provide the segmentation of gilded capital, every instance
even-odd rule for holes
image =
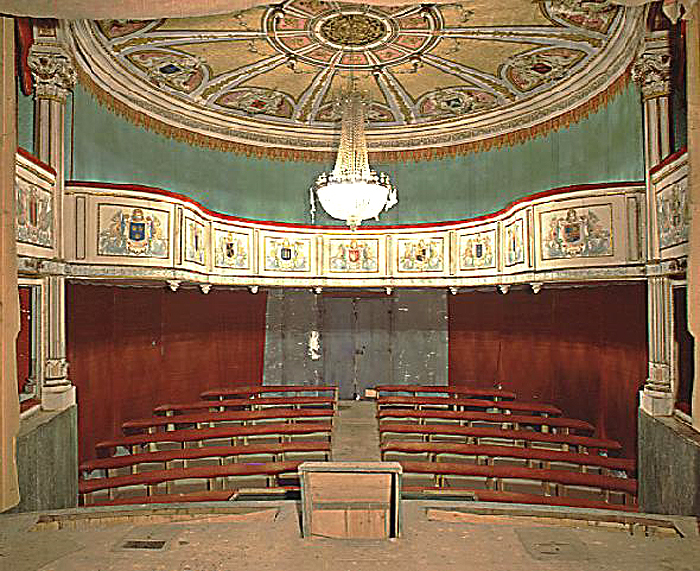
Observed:
[[[30,50],[27,60],[28,65],[31,70],[34,81],[34,87],[37,98],[55,99],[64,102],[69,91],[74,87],[76,80],[76,71],[70,58],[62,49],[52,46],[46,46],[39,44],[34,44]]]
[[[670,91],[671,59],[670,54],[665,51],[654,51],[652,52],[644,52],[637,59],[632,70],[633,79],[640,88],[644,99],[650,99],[669,95]]]

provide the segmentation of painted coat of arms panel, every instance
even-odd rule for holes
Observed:
[[[508,267],[524,263],[525,261],[525,226],[523,218],[519,218],[511,222],[504,225],[504,242],[505,256],[504,265]]]
[[[250,263],[251,257],[251,235],[247,233],[232,231],[216,228],[214,231],[214,254],[215,252],[214,264],[216,267],[240,270],[249,270],[251,267]]]
[[[397,262],[396,267],[398,272],[440,272],[444,271],[445,253],[445,241],[444,237],[440,237],[420,236],[421,237],[401,238],[397,238]]]
[[[16,176],[15,181],[16,207],[16,238],[18,242],[49,248],[53,247],[53,198],[51,192]]]
[[[375,238],[330,238],[328,241],[328,264],[329,272],[334,273],[375,273],[379,271],[379,239]]]
[[[548,260],[613,256],[612,204],[603,204],[564,209],[541,213],[540,218],[542,256],[543,260]]]
[[[184,236],[184,261],[191,262],[200,265],[206,265],[207,252],[206,239],[206,228],[204,224],[196,220],[186,217],[184,220],[185,229]]]
[[[659,245],[662,250],[688,241],[689,233],[689,216],[687,200],[687,179],[683,179],[661,190],[657,195],[657,213],[659,240]]]
[[[97,254],[104,256],[120,256],[154,258],[167,258],[169,254],[169,212],[150,208],[134,207],[106,204],[99,204],[98,209],[98,241]]]
[[[496,268],[496,229],[493,230],[459,235],[459,266],[460,270],[475,270],[492,268]]]
[[[264,236],[264,269],[267,271],[284,272],[309,272],[311,268],[311,238],[301,236],[290,235],[286,236]]]

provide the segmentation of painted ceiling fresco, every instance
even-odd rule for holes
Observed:
[[[286,0],[280,3],[224,15],[182,19],[77,21],[70,25],[82,69],[94,83],[129,107],[189,130],[258,145],[274,145],[321,150],[329,148],[337,135],[339,114],[335,100],[339,89],[351,83],[368,95],[369,144],[377,148],[412,148],[450,144],[534,124],[592,98],[625,69],[630,59],[631,11],[604,0],[477,0],[440,5],[376,6],[307,0]]]

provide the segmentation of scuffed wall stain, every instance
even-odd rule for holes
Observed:
[[[308,347],[308,354],[311,359],[315,361],[321,358],[320,347],[320,336],[318,330],[311,330],[309,334]]]

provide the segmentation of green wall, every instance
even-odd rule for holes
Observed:
[[[537,192],[567,185],[638,180],[643,180],[642,126],[640,97],[635,87],[631,85],[605,108],[572,126],[520,145],[442,160],[372,165],[374,169],[389,173],[399,191],[399,204],[381,217],[383,224],[415,223],[470,218],[499,210],[512,201]],[[79,85],[74,94],[74,132],[72,158],[74,180],[140,184],[162,188],[190,196],[212,210],[251,219],[309,223],[308,188],[318,173],[332,166],[317,163],[285,162],[254,158],[190,146],[134,125],[99,104]],[[316,223],[340,224],[320,212]]]
[[[33,154],[34,107],[32,96],[24,96],[19,88],[17,87],[16,103],[17,107],[17,128],[18,146]]]

